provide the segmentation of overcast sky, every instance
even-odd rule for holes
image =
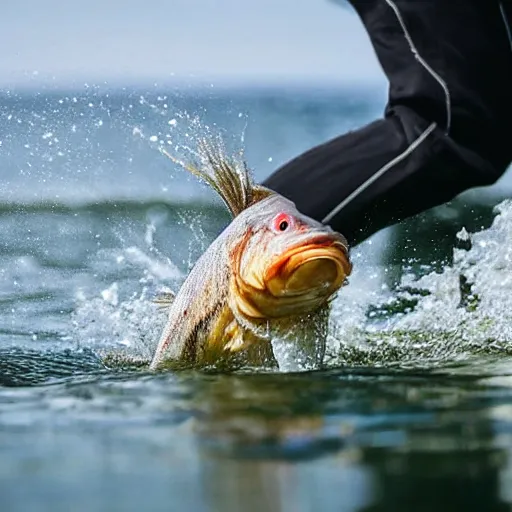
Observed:
[[[235,81],[267,82],[275,80],[370,84],[382,83],[383,77],[361,22],[350,8],[343,8],[327,0],[21,0],[11,1],[3,0],[0,18],[0,87],[32,84],[49,79],[58,84],[102,81],[132,83],[163,81],[173,76],[192,82],[191,74],[197,79],[218,82]]]

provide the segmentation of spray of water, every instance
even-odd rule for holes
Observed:
[[[490,229],[471,234],[463,230],[459,233],[452,265],[445,267],[442,272],[432,272],[419,278],[413,274],[404,275],[397,290],[392,292],[382,287],[379,277],[385,269],[368,261],[363,250],[353,254],[355,270],[349,286],[343,289],[333,305],[326,358],[327,366],[411,364],[459,360],[483,354],[505,354],[509,352],[508,343],[512,336],[508,298],[512,284],[511,269],[512,202],[507,201],[496,207],[496,217]],[[97,345],[106,342],[140,357],[150,359],[165,319],[152,302],[156,289],[163,290],[172,279],[172,290],[176,292],[184,275],[177,272],[170,258],[159,253],[154,239],[159,227],[159,213],[148,220],[144,236],[146,248],[128,247],[119,255],[142,268],[140,290],[122,298],[116,281],[95,298],[77,296],[77,307],[73,317],[75,332],[81,344]],[[199,138],[216,136],[221,131],[218,126],[202,123],[199,116],[181,112],[174,115],[158,133],[149,132],[142,126],[132,126],[132,136],[157,151],[171,153],[177,161],[196,160],[195,147]],[[203,232],[197,218],[188,216],[181,221],[191,228],[189,258],[185,265],[187,273],[196,259],[206,248],[211,238]],[[304,369],[290,346],[277,343],[274,348],[285,372]],[[380,321],[375,321],[375,312],[384,305],[393,305],[394,313],[385,315]],[[169,114],[166,106],[163,113],[156,104],[147,103],[148,109],[160,116]],[[243,137],[231,137],[238,147],[244,142]],[[210,200],[217,200],[210,194]]]
[[[404,275],[396,293],[384,295],[372,294],[373,303],[367,300],[369,295],[359,288],[357,276],[353,281],[351,292],[340,297],[335,307],[332,337],[332,364],[359,364],[368,365],[433,363],[458,361],[477,356],[498,355],[510,355],[512,351],[510,344],[512,337],[512,313],[509,306],[509,299],[512,289],[512,202],[508,200],[495,207],[496,216],[491,228],[475,233],[469,233],[464,229],[459,231],[452,265],[446,267],[440,272],[432,272],[419,278],[412,274]],[[369,321],[368,311],[379,301],[401,305],[396,312],[378,323]]]
[[[497,206],[494,224],[488,229],[472,235],[462,230],[458,236],[460,243],[454,251],[454,263],[439,273],[433,272],[419,278],[410,274],[403,276],[401,284],[396,292],[383,291],[375,278],[382,269],[365,267],[364,258],[359,261],[349,286],[343,289],[334,303],[331,317],[326,362],[328,366],[358,365],[371,366],[449,362],[490,354],[512,354],[509,343],[512,338],[512,315],[509,304],[512,282],[512,203],[507,201]],[[165,292],[164,282],[170,278],[175,280],[173,291],[177,290],[183,275],[174,274],[171,267],[166,267],[166,271],[149,256],[132,247],[124,251],[144,268],[140,292],[121,300],[117,284],[113,284],[95,298],[77,297],[79,304],[74,314],[74,324],[82,344],[99,345],[107,339],[110,346],[116,345],[128,354],[149,359],[165,321],[165,317],[152,302],[156,288]],[[277,343],[274,347],[283,371],[304,370],[291,347]],[[406,306],[379,322],[373,322],[368,312],[377,304],[392,301]]]

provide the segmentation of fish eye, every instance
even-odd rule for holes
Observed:
[[[274,218],[273,225],[275,231],[279,232],[283,232],[287,230],[293,224],[293,220],[292,217],[287,214],[283,213],[281,213]]]

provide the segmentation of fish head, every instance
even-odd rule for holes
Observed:
[[[342,287],[352,270],[347,241],[342,235],[331,228],[299,212],[294,203],[276,193],[248,208],[232,222],[239,223],[228,247],[233,273],[232,295],[239,311],[245,316],[253,319],[279,318],[312,312],[324,304]]]

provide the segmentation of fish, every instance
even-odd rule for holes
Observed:
[[[327,327],[332,301],[340,289],[347,284],[352,270],[349,247],[345,237],[328,226],[301,213],[289,199],[255,182],[241,152],[228,154],[222,139],[201,138],[197,145],[198,161],[190,163],[179,160],[165,149],[160,149],[166,156],[209,185],[220,197],[231,214],[231,221],[198,259],[176,295],[168,294],[155,300],[167,310],[167,319],[149,367],[150,370],[160,370],[178,363],[195,366],[234,364],[262,367],[278,366],[272,343],[274,339],[291,340],[303,352],[305,360],[321,366],[325,352]]]

